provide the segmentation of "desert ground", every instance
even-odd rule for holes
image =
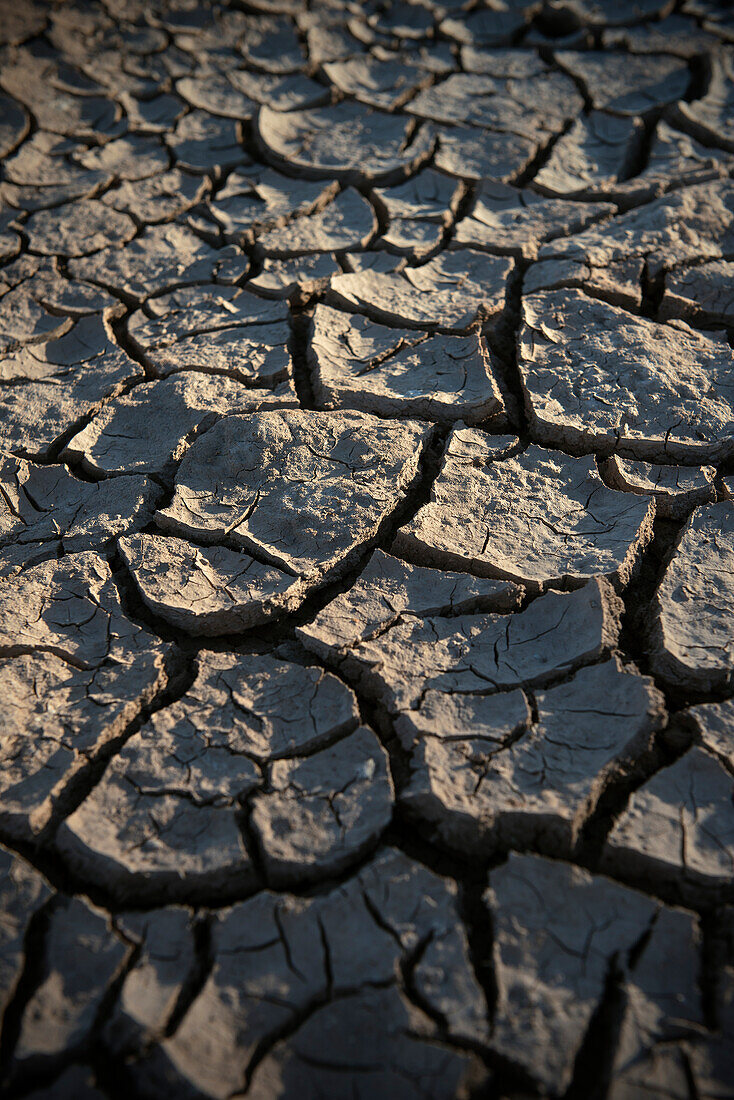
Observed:
[[[0,1094],[52,1100],[732,1100],[734,1084],[734,7],[726,0],[0,0]]]

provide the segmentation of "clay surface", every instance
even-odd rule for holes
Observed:
[[[476,430],[460,429],[450,436],[441,471],[434,483],[430,500],[409,524],[398,531],[393,549],[417,562],[513,580],[535,590],[550,586],[575,587],[594,575],[607,575],[619,584],[626,584],[638,553],[650,538],[654,509],[641,501],[635,507],[630,496],[607,491],[601,482],[593,459],[573,459],[559,452],[532,447],[520,452],[515,437],[491,438]],[[508,512],[507,498],[518,499],[518,505]]]
[[[298,607],[307,591],[301,581],[271,565],[265,565],[245,553],[222,546],[205,547],[174,537],[164,538],[156,534],[142,534],[120,539],[119,548],[145,604],[154,613],[175,627],[197,635],[234,634],[263,623],[274,616]]]
[[[359,273],[336,276],[331,280],[329,299],[339,307],[365,313],[374,319],[392,325],[405,325],[416,328],[439,329],[460,332],[468,329],[478,321],[490,319],[502,310],[505,282],[512,266],[507,259],[485,256],[471,249],[454,253],[444,253],[420,267],[407,267],[396,273]]]
[[[699,747],[694,747],[673,765],[664,769],[634,793],[607,840],[603,856],[604,867],[614,867],[629,877],[652,876],[662,882],[679,881],[683,890],[691,897],[693,885],[713,894],[730,883],[734,856],[734,830],[731,819],[731,799],[732,773],[718,760]]]
[[[688,464],[720,460],[734,451],[734,423],[731,346],[718,333],[701,333],[682,322],[661,325],[584,295],[576,289],[528,296],[524,302],[524,322],[519,335],[519,354],[526,408],[535,432],[546,442],[587,451],[611,451],[650,462],[676,461]]]
[[[579,670],[570,681],[534,694],[535,718],[520,691],[502,697],[470,694],[457,696],[433,690],[426,691],[419,709],[405,712],[396,724],[402,742],[411,754],[411,780],[402,797],[409,812],[428,824],[441,844],[460,852],[466,846],[480,855],[508,848],[539,848],[552,854],[571,853],[605,789],[621,771],[634,771],[636,761],[650,744],[652,731],[661,724],[665,713],[663,698],[650,682],[614,660]],[[598,701],[604,698],[604,712],[599,714]]]
[[[292,575],[315,579],[340,566],[358,549],[374,540],[381,524],[397,506],[415,474],[421,448],[429,433],[422,425],[409,421],[396,427],[363,413],[341,413],[336,420],[328,415],[295,410],[245,417],[226,417],[196,443],[179,469],[172,504],[157,514],[157,523],[164,529],[212,543],[224,540],[257,554]],[[339,513],[339,532],[333,529]],[[282,447],[289,456],[282,462]]]
[[[482,338],[476,332],[464,337],[425,334],[379,324],[366,317],[318,304],[314,312],[308,353],[314,366],[314,390],[320,405],[327,408],[353,408],[384,415],[415,415],[441,421],[459,419],[467,423],[490,421],[499,426],[505,421],[505,408],[496,377],[497,365]]]
[[[734,1100],[734,525],[734,21],[728,0],[45,0],[0,0],[0,1096],[34,1100]]]
[[[569,865],[532,856],[512,855],[506,865],[491,874],[486,901],[494,919],[499,998],[491,1046],[516,1062],[544,1089],[558,1095],[572,1076],[575,1056],[579,1050],[593,1009],[607,980],[613,953],[621,947],[620,976],[627,998],[624,1022],[634,1037],[632,1063],[664,1037],[674,1039],[685,1021],[693,1031],[702,1019],[702,1007],[696,979],[700,930],[695,915],[679,909],[661,908],[650,899],[607,879]],[[539,1048],[545,1053],[541,1060],[534,1056]],[[678,971],[672,981],[669,967]]]
[[[654,278],[680,266],[707,260],[729,259],[734,249],[734,183],[719,180],[688,187],[665,195],[617,217],[607,226],[592,226],[576,236],[543,245],[539,251],[538,262],[528,273],[524,285],[527,292],[562,286],[578,287],[616,304],[639,307],[642,301],[641,277],[644,269]]]
[[[296,404],[292,394],[285,385],[277,392],[252,389],[233,378],[190,371],[161,380],[143,383],[115,401],[106,404],[98,417],[70,440],[63,453],[66,459],[80,461],[87,473],[98,477],[120,474],[144,472],[162,475],[170,473],[197,435],[209,428],[221,417],[240,412],[254,412],[269,405],[276,407]],[[150,433],[150,418],[154,411],[163,418],[159,430]]]
[[[490,252],[534,259],[541,243],[554,238],[575,234],[591,223],[603,219],[612,212],[613,207],[602,203],[576,203],[544,198],[534,191],[512,188],[496,183],[484,182],[479,186],[471,211],[458,225],[452,241],[452,248],[467,247],[484,249]]]
[[[493,693],[526,684],[543,684],[607,654],[618,638],[621,603],[606,580],[596,579],[571,594],[549,593],[531,604],[527,610],[508,616],[493,614],[454,615],[446,607],[424,617],[402,615],[362,641],[331,637],[328,610],[298,632],[305,645],[318,655],[356,678],[393,712],[416,708],[426,690]]]
[[[285,306],[267,302],[240,288],[217,285],[205,285],[185,288],[150,299],[145,308],[132,313],[127,322],[127,333],[147,368],[158,377],[188,369],[211,373],[226,374],[252,386],[270,387],[287,380],[292,369],[288,346],[289,337],[288,312]]]
[[[694,467],[652,464],[612,455],[600,465],[601,472],[607,484],[616,489],[654,498],[657,516],[679,520],[687,518],[694,507],[703,504],[713,503],[716,499],[715,468],[710,466]]]
[[[725,502],[696,509],[683,530],[655,598],[651,638],[653,661],[659,673],[666,679],[704,690],[713,685],[724,687],[731,684],[733,675],[730,621],[732,593],[731,583],[734,525],[734,504]]]

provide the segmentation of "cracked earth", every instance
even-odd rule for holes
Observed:
[[[0,0],[0,1093],[30,1100],[230,1100],[733,1100],[734,1070],[734,14],[722,0]]]

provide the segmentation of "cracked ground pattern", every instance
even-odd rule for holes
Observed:
[[[0,1094],[30,1100],[734,1100],[734,8],[720,0],[0,0]]]

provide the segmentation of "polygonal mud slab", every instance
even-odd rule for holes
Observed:
[[[175,169],[150,178],[139,181],[125,182],[104,194],[102,203],[114,210],[130,214],[139,224],[148,225],[170,220],[183,214],[203,199],[209,188],[208,182],[200,177]]]
[[[354,184],[365,182],[395,182],[418,169],[431,155],[436,140],[429,128],[422,128],[413,140],[414,127],[410,119],[382,113],[355,103],[345,101],[335,105],[311,110],[282,113],[265,106],[260,109],[254,120],[255,135],[266,159],[311,178],[333,178]]]
[[[257,240],[258,253],[272,257],[285,257],[360,248],[366,246],[377,231],[378,225],[376,216],[371,204],[352,187],[343,191],[321,211],[302,215],[282,227],[270,229],[260,235]]]
[[[559,11],[568,13],[575,23],[599,29],[605,28],[622,27],[628,24],[634,25],[646,19],[654,20],[665,18],[670,12],[671,7],[670,0],[549,0],[548,7],[551,17],[556,15]]]
[[[512,133],[497,133],[476,127],[458,125],[450,127],[437,127],[438,145],[435,156],[435,166],[448,174],[464,180],[490,179],[506,183],[510,182],[522,174],[536,153],[538,142]]]
[[[248,19],[244,26],[244,34],[239,43],[239,47],[246,60],[255,69],[275,74],[294,73],[303,69],[306,63],[303,48],[298,37],[296,28],[291,20],[285,16],[261,16]]]
[[[429,1030],[428,1019],[419,1008],[395,987],[368,989],[317,1009],[292,1036],[276,1044],[255,1070],[249,1092],[254,1100],[268,1100],[280,1090],[296,1091],[305,1100],[354,1092],[366,1096],[372,1091],[401,1100],[440,1100],[447,1096],[467,1098],[486,1073],[469,1053],[436,1044],[425,1033]],[[317,1062],[313,1057],[313,1050],[324,1051]]]
[[[299,629],[298,634],[307,646],[313,641],[315,651],[324,654],[331,651],[345,650],[379,635],[404,619],[435,615],[447,616],[485,611],[512,611],[519,606],[523,592],[514,585],[503,581],[490,580],[408,564],[377,549],[353,587],[330,602],[311,624]]]
[[[639,307],[642,301],[641,278],[644,269],[652,279],[683,264],[734,255],[734,182],[715,181],[684,189],[661,197],[639,208],[621,215],[603,225],[589,228],[572,238],[552,242],[541,247],[538,261],[526,274],[524,286],[526,292],[561,286],[577,286],[619,303]]]
[[[418,90],[431,82],[431,73],[409,56],[394,56],[383,59],[367,54],[325,64],[324,71],[332,84],[345,94],[369,106],[387,111],[399,109]]]
[[[717,759],[695,746],[671,766],[664,768],[633,793],[606,840],[602,856],[602,868],[636,882],[666,887],[691,900],[723,891],[729,892],[734,872],[734,808],[732,804],[733,774]]]
[[[299,1085],[308,1098],[355,1085],[350,1051],[356,1053],[355,1064],[379,1067],[381,1074],[367,1073],[368,1088],[376,1081],[401,1088],[397,1095],[414,1098],[414,1090],[404,1091],[400,1083],[418,1072],[423,1096],[435,1100],[457,1093],[472,1064],[471,1059],[430,1042],[436,1032],[427,1015],[409,1002],[399,983],[400,969],[423,944],[427,944],[411,975],[422,1004],[440,1015],[449,1034],[480,1041],[487,1035],[486,1002],[471,968],[466,937],[457,912],[457,887],[395,851],[387,850],[342,886],[313,898],[266,893],[216,914],[212,931],[213,968],[175,1034],[152,1050],[148,1059],[133,1067],[134,1079],[150,1091],[185,1089],[222,1100],[241,1088],[256,1049],[269,1050],[282,1035],[287,1035],[256,1072],[258,1096],[267,1096],[271,1081],[282,1071],[291,1080],[293,1058],[308,1050],[323,1050],[325,1065],[310,1065]],[[333,1006],[311,1016],[309,1009],[333,1000]],[[416,897],[431,898],[431,905],[415,906]],[[338,1049],[339,1055],[332,1070],[329,1062]],[[416,1028],[415,1039],[404,1033]]]
[[[619,179],[625,179],[633,167],[638,148],[642,140],[643,128],[638,120],[608,114],[602,111],[593,111],[575,122],[567,134],[563,135],[555,144],[549,158],[534,178],[534,184],[542,191],[562,196],[611,191]]]
[[[376,320],[388,324],[455,332],[464,331],[477,322],[496,318],[503,308],[507,280],[514,266],[508,258],[488,256],[468,249],[454,252],[442,252],[423,266],[407,267],[398,272],[382,273],[373,271],[342,275],[332,278],[328,299],[343,309],[361,311]]]
[[[373,196],[379,207],[387,214],[388,226],[380,239],[383,244],[394,251],[420,258],[439,248],[446,228],[451,224],[464,191],[462,184],[429,168],[402,184],[389,188],[374,189]]]
[[[347,26],[348,19],[344,11],[322,9],[313,12],[305,11],[299,3],[298,10],[295,14],[297,25],[307,41],[308,55],[312,63],[319,64],[344,59],[364,51],[366,46],[351,33]]]
[[[308,593],[304,583],[272,566],[264,565],[244,553],[221,547],[201,547],[180,539],[149,534],[120,539],[119,548],[145,604],[155,614],[173,626],[190,634],[211,636],[241,632],[296,609]]]
[[[467,13],[461,11],[462,5],[456,5],[456,14],[443,19],[440,24],[440,31],[458,43],[491,46],[511,43],[523,28],[525,21],[523,9],[529,6],[524,3],[507,5],[502,9],[477,8]]]
[[[548,586],[576,587],[595,575],[605,575],[621,586],[627,583],[638,555],[651,536],[655,509],[649,503],[608,489],[601,481],[593,458],[572,458],[558,451],[546,451],[532,445],[518,455],[516,437],[490,437],[477,430],[459,429],[451,434],[440,472],[432,486],[430,500],[396,536],[393,549],[413,562],[512,580],[536,592]]]
[[[682,98],[687,91],[691,78],[689,67],[683,60],[664,55],[649,54],[642,56],[621,52],[597,51],[573,52],[560,51],[556,56],[558,63],[584,86],[594,109],[624,116],[637,116],[656,111]]]
[[[8,835],[30,839],[43,829],[71,796],[80,771],[124,733],[128,725],[163,685],[166,649],[158,640],[124,617],[108,565],[94,553],[87,552],[29,567],[12,579],[0,579],[1,668],[2,696],[7,702],[5,723],[0,742],[2,761],[2,826]]]
[[[207,731],[195,728],[186,712],[176,707],[158,713],[120,751],[90,795],[62,824],[56,836],[56,846],[63,860],[82,878],[103,883],[107,892],[121,901],[145,902],[215,900],[253,890],[256,874],[241,834],[236,811],[261,779],[259,769],[246,757],[237,757],[227,745],[213,746]]]
[[[695,509],[682,533],[655,597],[653,611],[651,663],[656,672],[673,686],[703,691],[730,689],[734,680],[734,638],[731,627],[731,617],[734,612],[734,592],[731,579],[734,571],[734,503],[724,502]]]
[[[32,842],[51,822],[72,807],[79,780],[94,762],[110,751],[149,702],[164,685],[163,647],[157,653],[151,636],[148,650],[136,655],[116,647],[109,661],[97,661],[85,671],[50,653],[39,652],[0,660],[0,687],[7,705],[0,743],[2,807],[0,821],[5,835]]]
[[[0,93],[0,157],[5,161],[27,134],[29,129],[29,119],[23,108],[10,97]]]
[[[706,704],[694,707],[685,712],[685,718],[692,728],[699,742],[709,753],[719,757],[734,774],[734,700],[719,704]]]
[[[610,973],[616,972],[626,994],[626,1018],[634,1030],[638,1053],[675,1038],[686,1028],[696,1033],[704,1022],[698,981],[700,933],[696,916],[683,910],[661,907],[657,901],[579,868],[533,856],[512,854],[505,865],[491,873],[486,902],[492,917],[498,1001],[489,1047],[532,1079],[543,1095],[562,1095],[573,1077],[574,1064],[595,1011],[602,1002]],[[603,1052],[596,1049],[601,1073]]]
[[[698,325],[707,324],[734,326],[734,262],[716,261],[670,273],[665,277],[665,288],[659,314],[662,320],[677,316]]]
[[[615,489],[653,498],[656,503],[656,514],[664,518],[685,519],[696,506],[712,503],[716,500],[715,476],[717,471],[712,466],[696,467],[653,465],[649,463],[631,460],[612,455],[601,464],[601,472],[606,483]]]
[[[297,633],[307,648],[345,672],[393,712],[416,708],[426,691],[491,693],[527,684],[543,685],[578,668],[607,656],[619,637],[621,604],[606,579],[596,578],[569,595],[552,592],[534,601],[525,611],[509,616],[490,614],[462,614],[446,617],[446,609],[433,614],[426,612],[422,618],[393,616],[378,633],[354,640],[342,628],[341,635],[332,629],[333,611],[328,608]]]
[[[400,797],[409,812],[422,823],[427,823],[440,843],[457,852],[486,855],[499,848],[536,848],[555,856],[570,855],[610,781],[634,771],[637,759],[650,747],[651,733],[662,724],[665,715],[664,700],[649,678],[640,677],[633,666],[626,668],[616,659],[578,671],[570,681],[535,695],[536,718],[520,692],[500,696],[456,695],[427,691],[417,710],[405,711],[395,726],[404,748],[410,752],[411,780]]]
[[[194,976],[198,963],[195,938],[202,926],[188,909],[170,906],[153,911],[116,914],[116,926],[127,941],[136,947],[135,961],[127,971],[104,1026],[103,1042],[114,1054],[121,1055],[134,1052],[153,1037],[166,1030],[171,1023],[185,988]]]
[[[664,53],[686,58],[692,58],[702,53],[713,52],[721,45],[715,34],[701,27],[690,14],[672,14],[658,21],[604,30],[601,37],[602,44],[605,49],[623,49],[635,54]]]
[[[493,359],[480,335],[475,332],[466,337],[435,336],[381,326],[363,316],[350,314],[319,303],[314,310],[310,333],[309,359],[313,368],[313,388],[316,401],[324,408],[353,408],[388,416],[414,415],[431,419],[475,423],[491,419],[493,426],[503,426],[505,411],[493,368]]]
[[[44,58],[33,56],[29,50],[23,49],[3,65],[3,88],[31,112],[40,130],[82,141],[98,142],[119,136],[126,128],[120,105],[110,98],[97,95],[77,95],[53,86],[53,80],[55,65]]]
[[[65,459],[80,461],[87,472],[96,477],[143,472],[167,476],[198,435],[208,429],[221,417],[238,413],[255,413],[264,407],[297,404],[292,389],[284,385],[274,392],[249,388],[233,378],[186,371],[163,379],[139,385],[122,397],[105,405],[86,427],[69,441],[62,454]],[[152,416],[156,424],[155,434],[150,431]]]
[[[22,345],[42,339],[49,340],[60,336],[70,329],[72,322],[69,317],[52,314],[39,295],[39,278],[31,276],[2,294],[3,315],[2,330],[0,334],[0,351],[4,356],[16,350],[18,345]]]
[[[4,916],[0,933],[0,1020],[11,1001],[23,972],[26,960],[25,952],[28,923],[41,908],[51,895],[51,890],[41,875],[20,857],[0,846],[0,905]]]
[[[527,189],[518,190],[492,181],[483,181],[478,188],[469,213],[458,224],[449,246],[453,249],[469,247],[519,257],[534,258],[541,243],[557,237],[564,237],[580,231],[591,222],[598,221],[614,212],[615,208],[610,204],[575,203],[547,198]]]
[[[165,172],[170,167],[164,144],[159,137],[130,134],[103,145],[81,151],[78,155],[78,162],[89,171],[101,171],[121,181],[133,181],[153,178]]]
[[[276,75],[268,75],[259,70],[234,69],[228,73],[228,78],[234,87],[260,104],[266,104],[274,110],[287,111],[318,106],[330,101],[330,90],[325,85],[302,74]]]
[[[135,311],[127,320],[127,331],[136,349],[144,359],[147,367],[160,376],[187,369],[224,373],[250,385],[271,386],[288,379],[291,369],[291,360],[287,345],[290,337],[287,306],[265,301],[241,288],[211,284],[183,288],[148,300],[143,309]]]
[[[13,203],[25,209],[37,209],[89,195],[109,180],[109,175],[93,166],[82,172],[78,163],[68,157],[70,152],[85,153],[86,149],[56,135],[36,130],[7,161],[4,167],[4,191],[7,197],[19,200]]]
[[[342,273],[343,269],[332,254],[317,253],[313,255],[281,260],[266,257],[263,262],[262,269],[257,275],[248,280],[247,287],[255,290],[264,297],[284,299],[302,297],[307,299],[312,295],[327,288],[332,277]]]
[[[150,520],[159,490],[149,479],[141,477],[118,479],[114,482],[91,484],[74,478],[63,465],[34,466],[20,459],[0,455],[0,572],[4,571],[8,551],[22,554],[27,565],[33,554],[41,552],[51,556],[98,548],[107,539],[146,526]]]
[[[257,105],[251,98],[235,88],[224,73],[210,73],[200,76],[186,76],[176,82],[176,90],[183,99],[194,108],[205,111],[213,115],[240,121],[248,121],[257,109]]]
[[[89,1040],[110,988],[123,971],[132,954],[132,946],[117,933],[111,919],[82,899],[58,896],[50,912],[48,928],[37,960],[38,982],[24,1008],[13,1053],[13,1068],[51,1068],[73,1049],[83,1047]]]
[[[125,111],[131,131],[143,134],[157,133],[162,134],[173,129],[180,118],[185,114],[187,106],[182,97],[165,92],[156,94],[151,98],[143,98],[132,93],[123,91],[119,94],[120,102]]]
[[[109,250],[69,261],[69,271],[73,277],[106,287],[137,300],[175,286],[212,282],[231,265],[235,278],[224,277],[222,281],[233,282],[248,271],[249,261],[244,254],[213,248],[184,226],[173,223],[146,229],[123,250]]]
[[[217,168],[227,169],[249,160],[239,140],[237,126],[232,120],[215,117],[204,111],[194,110],[180,119],[173,130],[164,135],[166,144],[172,153],[178,166],[183,169],[199,173],[205,173]]]
[[[271,169],[253,163],[232,173],[208,205],[228,241],[250,238],[263,229],[284,225],[288,219],[310,213],[335,197],[338,190],[337,183],[293,179]]]
[[[97,313],[109,318],[115,315],[104,312],[111,306],[119,306],[114,298],[101,289],[84,284],[68,281],[60,275],[56,263],[48,259],[42,260],[26,254],[3,269],[2,301],[4,314],[0,336],[0,351],[12,361],[20,346],[40,342],[45,343],[69,333],[75,321]],[[91,339],[91,326],[97,330],[99,342],[109,343],[109,332],[103,332],[102,321],[98,317],[96,322],[88,320],[78,334],[87,333],[79,339],[82,346]]]
[[[285,571],[315,582],[334,571],[343,571],[351,559],[375,539],[382,525],[399,505],[415,476],[422,448],[430,436],[430,429],[415,422],[384,422],[357,411],[337,414],[289,410],[247,417],[233,416],[225,418],[196,442],[179,468],[173,501],[156,515],[162,528],[212,543],[224,541],[253,552]]]
[[[695,137],[707,144],[718,145],[734,153],[734,60],[730,51],[723,51],[712,58],[712,69],[706,94],[690,103],[680,101],[674,113],[675,121]]]
[[[657,124],[643,171],[636,173],[644,132],[637,121],[593,111],[586,119],[581,119],[556,144],[549,160],[532,182],[542,191],[561,196],[579,195],[588,198],[608,198],[626,206],[647,202],[668,190],[725,177],[732,164],[730,156],[722,151],[705,147],[686,134],[673,129],[662,120]]]
[[[352,735],[319,752],[299,759],[275,761],[267,771],[267,790],[255,793],[250,802],[249,824],[258,844],[267,880],[271,886],[282,888],[288,884],[315,881],[342,873],[375,845],[392,818],[393,791],[387,754],[371,730],[361,726]]]
[[[434,13],[421,6],[400,2],[387,9],[369,14],[367,18],[368,25],[373,34],[396,40],[395,44],[409,49],[414,41],[430,38],[434,27]]]
[[[13,579],[0,578],[0,654],[11,657],[27,653],[51,652],[79,669],[94,669],[110,658],[118,666],[132,663],[138,654],[143,655],[160,650],[155,638],[124,617],[110,568],[105,560],[93,552],[88,551],[34,565]]]
[[[568,120],[576,117],[582,108],[583,101],[572,80],[563,73],[551,71],[536,58],[536,70],[523,78],[498,78],[485,74],[453,74],[442,82],[418,94],[407,106],[408,113],[439,123],[458,123],[516,135],[529,141],[544,142],[561,131]],[[543,103],[543,111],[538,110],[538,103]]]
[[[542,442],[585,451],[610,451],[651,462],[716,462],[734,452],[734,355],[729,344],[715,333],[701,334],[679,320],[665,326],[588,297],[576,289],[534,294],[523,299],[524,323],[519,334],[519,365],[531,429]]]
[[[50,210],[42,210],[30,216],[25,227],[29,237],[29,248],[32,253],[70,257],[85,256],[110,247],[121,248],[134,237],[136,230],[135,222],[126,214],[122,213],[95,199],[89,199],[67,204]]]
[[[47,457],[52,447],[81,421],[98,408],[103,400],[118,393],[124,383],[142,376],[142,369],[110,340],[106,327],[99,316],[81,317],[68,332],[48,342],[28,344],[0,362],[0,377],[4,384],[3,415],[0,419],[0,446],[7,451],[14,451],[37,457]]]

